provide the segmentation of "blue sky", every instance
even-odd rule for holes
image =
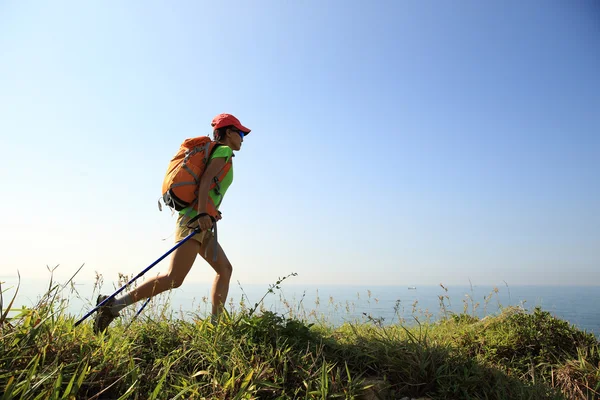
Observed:
[[[173,246],[174,215],[156,208],[167,163],[185,138],[208,134],[214,114],[231,112],[253,130],[235,159],[235,179],[222,205],[223,219],[219,226],[219,238],[234,267],[233,282],[264,283],[296,271],[296,283],[388,285],[439,284],[538,284],[600,285],[600,97],[599,6],[593,2],[519,1],[475,2],[223,1],[32,2],[4,1],[0,3],[0,171],[3,186],[0,276],[20,274],[27,279],[48,277],[46,266],[61,265],[55,273],[67,277],[85,262],[80,278],[92,278],[97,270],[110,282],[119,272],[134,275]],[[215,275],[200,258],[188,276],[189,281],[211,281]],[[168,268],[164,261],[152,273]]]

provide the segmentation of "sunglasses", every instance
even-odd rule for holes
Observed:
[[[240,136],[241,136],[242,140],[244,139],[245,133],[242,131],[238,129],[235,129]]]

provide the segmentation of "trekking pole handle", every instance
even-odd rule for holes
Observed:
[[[189,220],[186,225],[187,228],[195,230],[197,232],[201,231],[200,230],[200,228],[191,226],[193,223],[197,221],[201,218],[208,215],[211,219],[213,223],[213,225],[216,221],[216,219],[212,216],[207,213],[199,213],[199,214]]]

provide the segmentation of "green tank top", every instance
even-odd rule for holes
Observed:
[[[220,195],[216,193],[216,189],[209,190],[209,195],[215,205],[218,205],[222,200],[228,188],[231,184],[233,180],[233,164],[220,184]],[[233,152],[231,148],[225,145],[221,145],[215,150],[210,158],[210,160],[217,158],[225,158],[226,163],[230,161],[233,156]],[[181,210],[179,214],[183,215],[187,215],[191,218],[195,217],[198,214],[196,209],[192,207],[188,207]]]

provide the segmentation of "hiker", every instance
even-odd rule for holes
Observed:
[[[176,244],[193,232],[187,225],[192,218],[200,215],[193,227],[198,227],[200,231],[178,247],[172,254],[168,272],[147,280],[137,288],[108,301],[98,309],[93,328],[95,333],[105,331],[122,309],[143,299],[149,298],[172,288],[180,287],[199,253],[209,263],[216,273],[211,291],[212,313],[211,320],[216,321],[226,301],[232,270],[232,266],[216,238],[216,221],[220,219],[218,208],[225,193],[233,180],[232,160],[234,151],[239,151],[245,136],[249,134],[251,130],[242,125],[236,117],[230,114],[218,114],[212,122],[214,141],[203,138],[212,145],[209,154],[204,155],[208,161],[202,174],[199,178],[199,185],[193,185],[193,194],[198,193],[194,206],[174,208],[179,211],[176,227],[175,238]],[[98,295],[96,306],[110,296]],[[172,200],[167,193],[163,198],[168,198],[165,202]],[[171,196],[177,201],[177,196]]]

